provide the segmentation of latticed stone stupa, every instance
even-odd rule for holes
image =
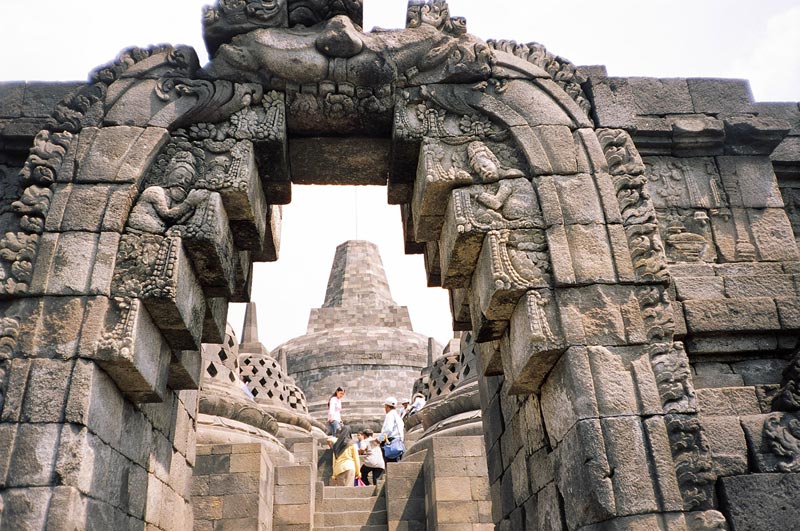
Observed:
[[[382,403],[387,396],[403,397],[408,395],[416,378],[432,357],[437,357],[443,348],[432,339],[413,331],[407,307],[397,305],[392,298],[377,246],[371,242],[350,240],[337,247],[322,307],[311,310],[306,334],[280,345],[272,354],[277,360],[285,355],[289,375],[295,379],[298,386],[305,390],[310,415],[325,422],[327,400],[339,385],[346,389],[343,415],[345,422],[354,426],[380,425],[384,414]]]

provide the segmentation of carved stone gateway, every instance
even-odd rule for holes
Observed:
[[[228,303],[249,300],[253,261],[277,260],[282,205],[290,201],[292,183],[386,184],[390,203],[402,206],[407,251],[424,253],[429,284],[449,289],[455,329],[468,331],[477,381],[452,392],[480,398],[485,448],[470,455],[485,455],[493,507],[470,520],[473,529],[665,530],[792,529],[800,519],[800,394],[797,202],[800,120],[797,104],[754,104],[743,82],[703,79],[612,78],[596,67],[587,74],[539,45],[482,40],[467,33],[465,19],[451,16],[445,0],[410,0],[406,29],[361,31],[361,0],[220,0],[204,14],[205,38],[213,60],[203,68],[191,48],[166,46],[127,50],[56,104],[22,156],[9,135],[0,155],[0,435],[0,529],[191,529],[193,522],[191,472],[194,465],[200,372],[236,365],[224,324]],[[280,393],[236,409],[219,397],[200,399],[200,409],[254,416],[278,454],[293,464],[280,471],[260,449],[252,450],[270,481],[252,491],[261,528],[314,529],[311,457],[289,457],[291,434],[311,421],[284,407],[278,420],[263,403],[302,401],[283,370],[271,383]],[[429,525],[459,511],[459,497],[436,492]],[[214,464],[237,454],[228,447],[218,460],[210,448],[196,476],[214,474]],[[242,363],[282,364],[261,351],[245,353]],[[302,483],[304,503],[284,494]]]

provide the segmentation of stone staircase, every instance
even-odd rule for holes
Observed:
[[[360,487],[334,487],[326,486],[321,482],[317,482],[316,493],[316,510],[314,516],[314,531],[388,531],[388,525],[385,495],[383,485]]]

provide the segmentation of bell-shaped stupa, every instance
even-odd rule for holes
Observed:
[[[309,414],[322,422],[326,421],[327,401],[338,386],[347,390],[343,402],[343,421],[354,427],[380,427],[384,416],[383,401],[388,396],[405,398],[422,369],[441,354],[442,347],[431,338],[414,332],[407,307],[397,305],[392,298],[377,246],[371,242],[350,240],[337,247],[322,308],[311,309],[306,335],[295,338],[276,348],[271,355],[278,360],[285,357],[289,374],[305,392]]]

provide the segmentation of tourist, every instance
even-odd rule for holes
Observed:
[[[357,435],[359,440],[359,455],[362,456],[361,477],[365,485],[370,485],[369,477],[369,473],[372,472],[372,484],[376,486],[385,469],[385,465],[383,456],[379,442],[371,429],[366,429]]]
[[[356,479],[361,477],[361,468],[357,448],[351,437],[351,432],[349,426],[344,426],[340,428],[338,436],[335,440],[332,437],[327,440],[333,451],[333,472],[330,483],[334,486],[342,486],[353,487]]]
[[[404,398],[401,403],[402,405],[398,409],[398,413],[402,419],[403,418],[408,414],[409,408],[410,399]]]
[[[426,401],[424,395],[421,393],[414,393],[413,400],[411,406],[406,416],[410,416],[410,415],[414,414],[424,407]]]
[[[328,435],[335,436],[339,431],[342,425],[342,419],[341,415],[342,405],[341,400],[345,393],[344,388],[338,387],[329,399],[328,404],[327,425]]]
[[[405,450],[404,441],[404,424],[397,410],[397,399],[393,397],[388,397],[384,403],[386,415],[381,432],[381,439],[385,462],[395,462],[400,461]]]

